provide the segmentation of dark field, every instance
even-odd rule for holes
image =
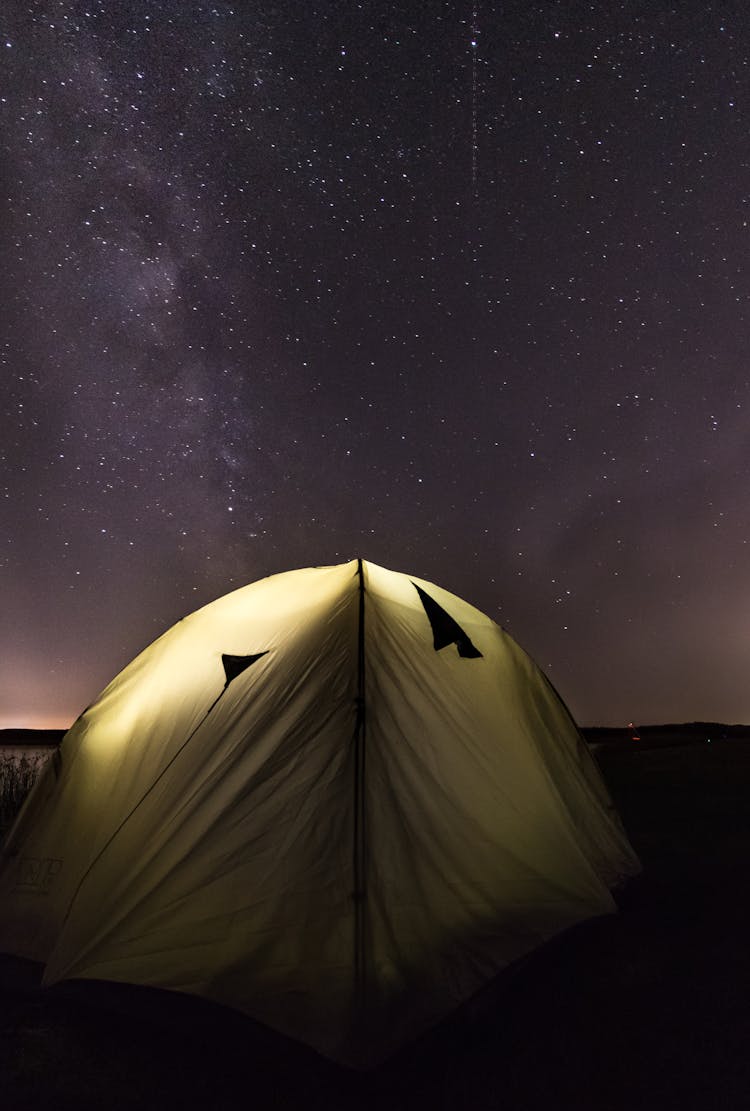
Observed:
[[[750,1106],[750,908],[749,857],[750,741],[731,739],[678,746],[602,746],[597,755],[645,871],[624,897],[621,915],[590,922],[562,937],[490,989],[479,1003],[444,1024],[376,1072],[351,1074],[231,1013],[195,1000],[135,988],[69,984],[43,992],[34,988],[34,970],[11,960],[0,964],[0,1102],[9,1109],[201,1108],[410,1109],[620,1109],[740,1109]]]

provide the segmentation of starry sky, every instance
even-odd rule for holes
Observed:
[[[750,17],[743,3],[492,0],[287,0],[202,3],[194,0],[5,0],[1,19],[0,208],[0,727],[68,725],[132,656],[183,615],[238,586],[277,571],[362,557],[440,583],[494,617],[540,662],[582,725],[696,719],[750,722],[750,606],[748,484],[750,465]]]

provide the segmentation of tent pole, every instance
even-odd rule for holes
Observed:
[[[366,863],[365,820],[365,748],[366,726],[365,687],[365,591],[362,559],[358,558],[357,570],[359,583],[357,674],[356,721],[354,762],[354,831],[353,859],[354,901],[354,973],[355,1009],[360,1016],[364,1013],[366,998],[365,937]]]

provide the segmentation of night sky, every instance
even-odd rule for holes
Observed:
[[[256,2],[6,0],[2,6],[0,278],[0,584],[0,726],[67,725],[138,651],[186,613],[248,581],[294,567],[364,558],[438,582],[488,612],[538,660],[582,724],[708,719],[750,721],[750,372],[750,19],[746,4],[651,0],[626,3],[300,0]]]

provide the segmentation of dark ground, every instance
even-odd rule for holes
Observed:
[[[735,1111],[750,1106],[750,887],[748,872],[750,849],[750,742],[734,739],[672,747],[604,746],[596,753],[646,872],[627,892],[620,915],[587,923],[553,943],[492,989],[482,1004],[446,1023],[383,1067],[369,1074],[350,1074],[234,1014],[193,999],[122,986],[70,984],[42,992],[33,986],[33,970],[14,961],[0,962],[0,1103],[9,1109],[157,1109],[185,1108],[384,1109],[388,1111],[431,1109],[654,1111],[701,1109]]]

